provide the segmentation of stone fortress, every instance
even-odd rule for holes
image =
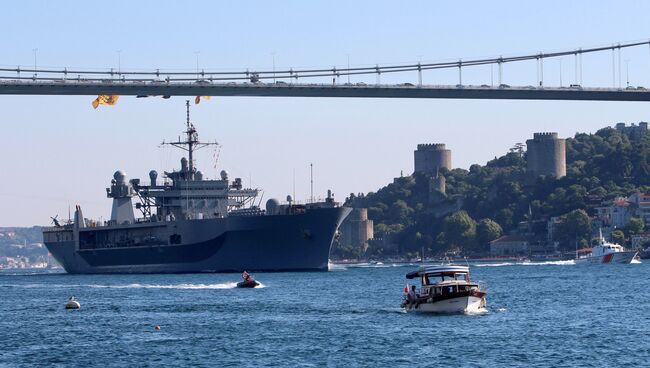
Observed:
[[[527,149],[527,170],[529,177],[533,179],[542,175],[547,176],[551,175],[559,179],[566,176],[566,140],[559,137],[557,132],[535,132],[533,138],[526,141]],[[440,169],[444,168],[448,170],[452,170],[451,151],[442,142],[432,144],[418,144],[414,154],[414,172],[430,176],[429,188],[431,192],[437,191],[445,194],[446,186],[446,178],[440,174]],[[638,129],[647,128],[647,123],[640,123],[639,126],[628,127],[617,125],[617,129]]]
[[[540,176],[552,176],[558,179],[566,176],[566,139],[560,138],[557,132],[538,132],[533,134],[533,138],[526,141],[526,160],[528,177],[531,182]],[[451,150],[442,143],[433,143],[431,144],[418,144],[414,154],[414,173],[424,174],[429,180],[429,193],[430,205],[436,207],[444,196],[446,189],[446,180],[440,169],[452,170]],[[356,208],[343,223],[341,227],[342,235],[342,243],[363,246],[364,251],[369,241],[373,236],[373,221],[367,218],[367,208]],[[615,124],[614,129],[634,138],[643,138],[648,132],[648,122],[643,122],[629,124],[621,123]]]
[[[368,246],[368,241],[374,237],[374,226],[373,221],[368,219],[367,208],[354,208],[352,212],[347,217],[340,226],[341,237],[338,241],[345,246],[350,246],[359,247],[362,253],[365,252]]]
[[[527,171],[530,178],[532,180],[539,176],[544,175],[546,176],[551,175],[559,179],[566,176],[566,143],[565,139],[559,138],[556,132],[544,132],[540,133],[534,133],[533,139],[526,140],[527,150]]]
[[[433,144],[418,144],[417,148],[414,152],[414,171],[420,173],[431,175],[436,175],[441,168],[445,168],[449,170],[452,168],[451,159],[451,150],[447,149],[445,144],[439,143]]]
[[[440,169],[452,170],[451,157],[451,150],[447,149],[445,144],[441,143],[435,143],[433,144],[418,144],[417,148],[414,152],[414,172],[423,174],[430,177],[429,187],[430,199],[433,201],[436,197],[435,193],[438,192],[444,194],[446,190],[446,180],[444,176],[440,174]]]
[[[634,122],[630,126],[626,126],[626,124],[622,122],[615,124],[615,129],[620,132],[628,135],[633,139],[641,139],[647,134],[648,130],[648,122],[639,122],[637,126]]]
[[[540,133],[534,133],[533,139],[526,140],[527,150],[527,169],[530,179],[534,179],[541,175],[552,175],[559,179],[566,176],[566,140],[558,137],[558,133],[554,132],[544,132]],[[648,132],[648,122],[640,122],[637,124],[633,123],[628,126],[624,123],[619,123],[615,124],[614,129],[629,136],[631,139],[642,139]]]

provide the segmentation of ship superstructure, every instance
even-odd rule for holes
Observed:
[[[338,228],[350,209],[340,207],[329,191],[326,201],[301,205],[295,204],[289,195],[286,205],[274,199],[267,200],[265,209],[261,209],[257,200],[260,190],[252,188],[243,188],[241,178],[230,180],[226,171],[222,169],[219,179],[209,180],[195,167],[194,154],[196,150],[216,143],[204,143],[199,140],[197,131],[189,116],[189,102],[187,102],[186,128],[183,140],[162,143],[186,150],[189,158],[182,157],[179,171],[165,172],[161,183],[155,170],[149,171],[149,183],[145,184],[138,179],[128,180],[124,171],[116,171],[106,192],[113,202],[110,220],[101,222],[84,219],[80,206],[76,207],[74,221],[66,225],[45,228],[43,232],[45,244],[55,258],[70,273],[83,273],[220,272],[246,270],[265,271],[296,270],[327,270],[329,250]],[[142,216],[135,216],[134,207]]]

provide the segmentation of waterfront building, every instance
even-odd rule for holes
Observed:
[[[634,216],[642,218],[646,226],[650,226],[650,193],[634,193],[628,199],[629,204],[630,202],[634,212]]]
[[[619,197],[604,204],[606,205],[596,208],[597,214],[597,218],[602,221],[602,224],[606,227],[618,228],[625,227],[631,219],[633,212],[633,210],[626,198]]]
[[[523,256],[528,255],[529,251],[529,240],[525,237],[518,235],[505,235],[501,237],[490,242],[490,256]]]

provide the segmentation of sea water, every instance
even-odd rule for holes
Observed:
[[[416,315],[402,312],[399,307],[405,283],[404,275],[420,265],[334,265],[329,272],[301,273],[255,273],[263,287],[255,289],[236,289],[240,274],[132,275],[72,275],[49,271],[0,271],[0,365],[5,366],[220,366],[320,366],[343,367],[396,366],[502,367],[559,366],[565,367],[650,366],[650,265],[646,263],[626,265],[575,265],[570,261],[538,263],[492,263],[471,265],[472,278],[488,293],[488,313],[481,315]],[[81,304],[81,310],[64,310],[64,304],[72,294]]]

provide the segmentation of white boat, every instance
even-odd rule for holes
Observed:
[[[470,281],[469,266],[442,265],[423,267],[406,275],[406,279],[421,279],[421,285],[419,290],[413,285],[407,287],[401,307],[407,312],[428,313],[482,313],[487,312],[486,293],[480,290],[479,285]]]
[[[608,264],[612,263],[623,264],[630,264],[639,252],[635,251],[626,250],[623,246],[605,241],[601,232],[598,244],[590,248],[581,249],[576,251],[576,255],[575,264]]]

